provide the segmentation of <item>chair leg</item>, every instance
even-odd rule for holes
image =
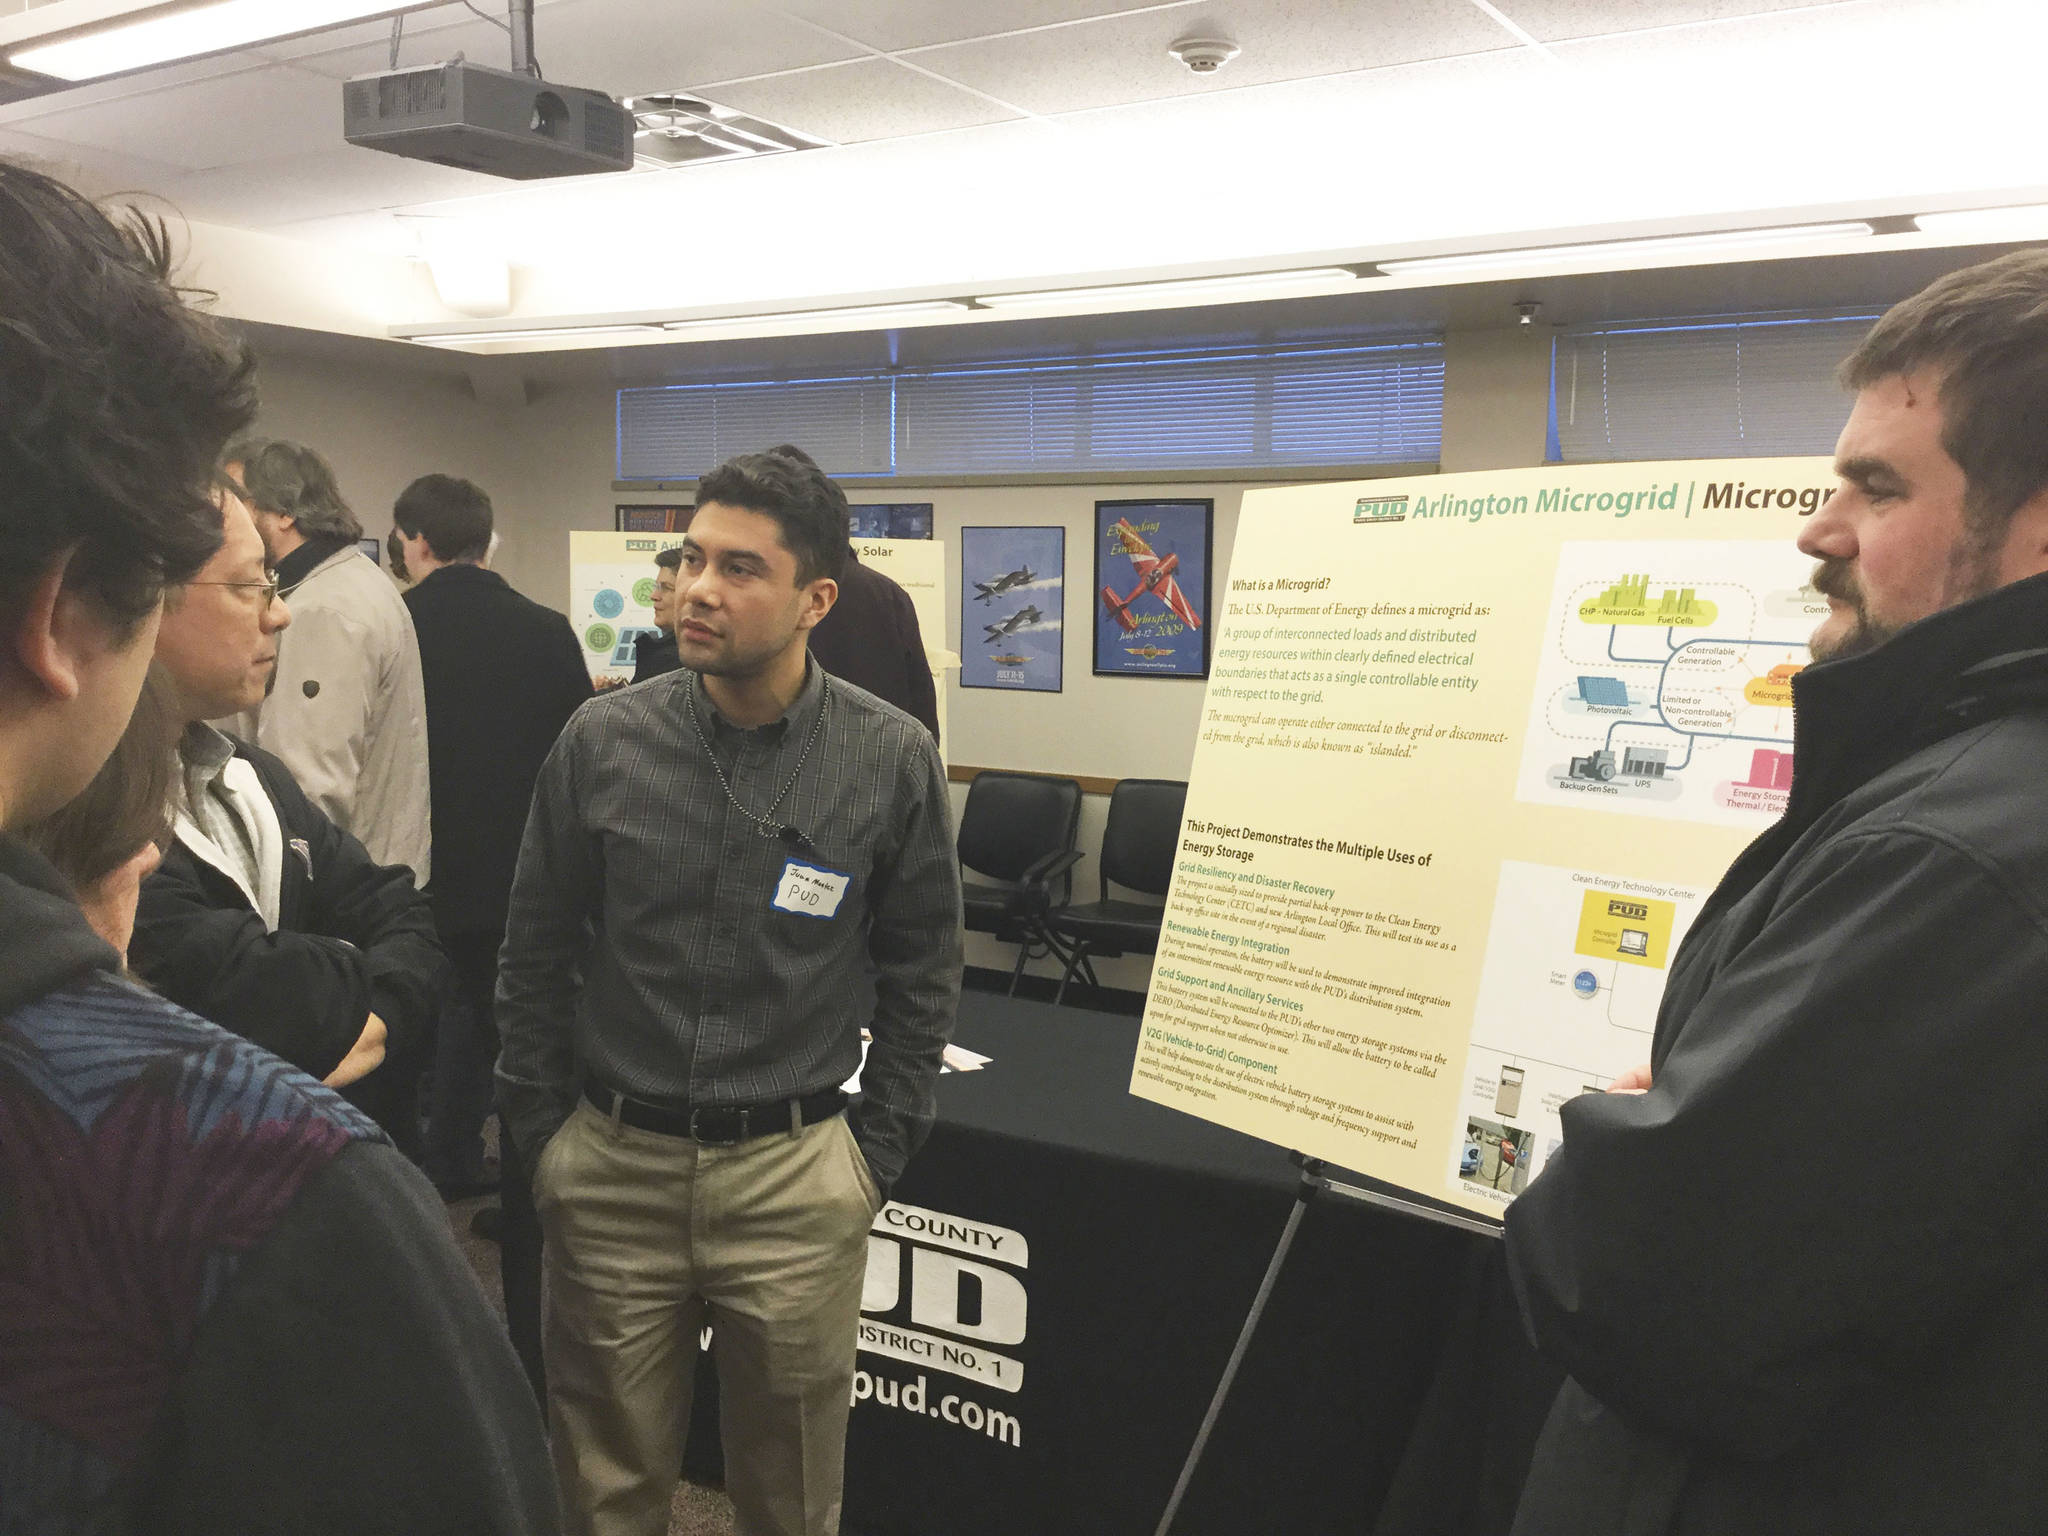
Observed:
[[[1018,941],[1018,952],[1007,995],[1014,997],[1032,948],[1031,937],[1027,931]]]
[[[1076,973],[1077,968],[1087,964],[1088,942],[1085,938],[1076,942],[1072,953],[1066,960],[1054,1000],[1056,1006],[1062,1002],[1066,988]],[[1091,968],[1090,985],[1094,985]]]

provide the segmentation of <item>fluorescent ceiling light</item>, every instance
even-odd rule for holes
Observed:
[[[157,10],[138,20],[32,44],[9,53],[8,62],[22,69],[68,81],[82,81],[324,29],[344,23],[390,15],[422,7],[419,2],[394,4],[392,0],[218,0],[214,3],[167,11]]]
[[[662,327],[649,323],[525,328],[483,331],[420,333],[407,334],[404,339],[435,345],[462,345],[474,343],[535,340],[605,335],[646,334],[658,332]]]
[[[1914,221],[1921,231],[1929,234],[1999,238],[2024,238],[2048,236],[2048,203],[1917,215]]]
[[[960,300],[924,300],[799,311],[791,311],[663,322],[659,328],[672,332],[752,326],[769,323],[852,320],[964,311],[970,306]]]
[[[1356,280],[1358,274],[1345,267],[1327,267],[1225,276],[1026,292],[977,295],[976,303],[989,308],[1047,307],[1103,299],[1170,297]]]
[[[1790,242],[1868,236],[1873,233],[1871,225],[1858,220],[1749,230],[1529,248],[1377,262],[1381,271],[1392,274],[1475,271],[1546,265],[1574,265],[1586,260],[1749,248]]]

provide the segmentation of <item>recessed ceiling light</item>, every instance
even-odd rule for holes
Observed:
[[[1873,233],[1871,225],[1860,220],[1747,230],[1527,248],[1431,257],[1379,261],[1377,267],[1388,274],[1472,271],[1547,265],[1572,265],[1590,259],[1708,251],[1834,238],[1867,237]]]
[[[2048,237],[2048,204],[2031,204],[1916,215],[1915,222],[1923,232],[1942,235],[1981,236],[1990,239]]]
[[[923,300],[800,311],[790,311],[663,322],[659,328],[672,332],[750,327],[773,323],[851,320],[897,317],[945,312],[962,313],[970,307],[961,300]]]
[[[65,81],[82,81],[318,31],[344,23],[379,18],[425,8],[418,0],[403,4],[387,0],[218,0],[214,3],[153,12],[142,19],[32,43],[8,53],[9,64]]]
[[[975,302],[988,308],[1054,307],[1072,302],[1181,296],[1356,281],[1358,274],[1347,267],[1326,267],[1212,277],[1011,293],[980,294]]]
[[[404,334],[402,338],[428,344],[457,346],[475,343],[538,340],[592,336],[659,333],[661,326],[650,323],[573,326],[535,327],[481,331],[418,333]]]

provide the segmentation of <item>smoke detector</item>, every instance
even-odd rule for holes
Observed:
[[[1199,75],[1213,74],[1240,53],[1239,45],[1227,39],[1207,37],[1186,37],[1173,42],[1169,47],[1168,52],[1193,73]]]

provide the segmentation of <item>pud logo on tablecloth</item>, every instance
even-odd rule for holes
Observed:
[[[892,1201],[876,1216],[870,1235],[859,1334],[859,1350],[961,1377],[1012,1395],[1022,1387],[1024,1364],[1016,1355],[1003,1352],[1023,1343],[1027,1333],[1028,1296],[1020,1273],[1029,1268],[1028,1240],[1013,1229]],[[907,1383],[858,1371],[854,1389],[856,1403],[866,1399],[962,1425],[1014,1446],[1021,1443],[1021,1426],[1014,1416],[950,1394],[931,1393],[924,1374]]]

